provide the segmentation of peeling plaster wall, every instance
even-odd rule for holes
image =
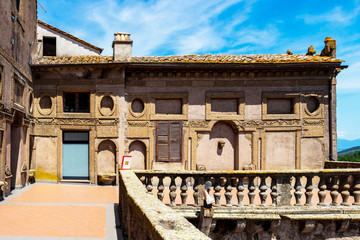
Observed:
[[[213,128],[210,134],[204,134],[202,139],[199,142],[197,150],[197,158],[198,156],[197,164],[205,166],[206,170],[233,170],[235,165],[235,156],[236,140],[236,136],[231,127],[223,122],[218,122]],[[218,146],[219,142],[223,142],[225,144],[222,148]]]
[[[38,137],[37,136],[36,143],[36,179],[39,180],[44,180],[57,181],[57,140],[56,138]]]
[[[266,135],[266,156],[265,165],[266,163],[265,170],[278,170],[295,169],[295,132],[267,132]]]
[[[37,28],[37,37],[38,41],[39,39],[43,40],[43,37],[55,37],[56,39],[56,56],[59,57],[82,56],[96,56],[101,54],[97,51],[85,45],[65,36],[57,32],[52,30],[45,27],[38,23]],[[43,42],[40,42],[38,48],[38,54],[40,57],[43,56]]]

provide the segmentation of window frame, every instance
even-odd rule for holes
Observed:
[[[244,99],[245,93],[242,91],[234,92],[230,92],[229,91],[225,92],[206,92],[206,105],[205,109],[206,113],[206,120],[244,120],[245,116],[245,97]],[[211,109],[211,103],[212,99],[237,99],[237,113],[229,112],[212,112]]]
[[[71,92],[63,91],[63,106],[62,111],[67,114],[70,113],[86,113],[84,114],[90,113],[91,109],[90,108],[91,104],[90,101],[91,103],[90,97],[91,99],[91,93],[90,91],[86,92],[88,91]],[[66,99],[65,95],[68,94],[74,94],[75,96],[75,100],[74,111],[65,111],[66,105]],[[84,111],[79,111],[80,107],[80,94],[87,94],[88,96],[88,108]]]
[[[187,120],[188,116],[188,96],[187,92],[180,92],[170,93],[166,92],[168,93],[151,93],[150,102],[150,120]],[[182,105],[182,113],[180,114],[157,114],[156,112],[156,108],[155,103],[157,99],[165,100],[168,99],[181,99]]]
[[[262,95],[262,119],[265,120],[288,119],[300,119],[300,93],[288,92],[263,92]],[[269,99],[291,99],[293,104],[292,109],[293,109],[293,113],[287,114],[284,113],[280,114],[271,114],[267,112],[267,104]]]

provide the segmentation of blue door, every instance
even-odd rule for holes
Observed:
[[[63,179],[89,179],[89,136],[88,132],[64,132],[63,135]]]

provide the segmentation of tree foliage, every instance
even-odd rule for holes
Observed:
[[[338,161],[354,162],[360,162],[360,151],[356,151],[355,153],[341,156],[338,157]]]

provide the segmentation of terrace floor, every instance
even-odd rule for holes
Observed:
[[[119,225],[117,221],[118,188],[112,187],[93,186],[81,184],[53,184],[37,183],[29,186],[22,189],[13,191],[4,201],[0,202],[0,240],[7,240],[75,240],[79,239],[84,240],[103,240],[123,239]]]

